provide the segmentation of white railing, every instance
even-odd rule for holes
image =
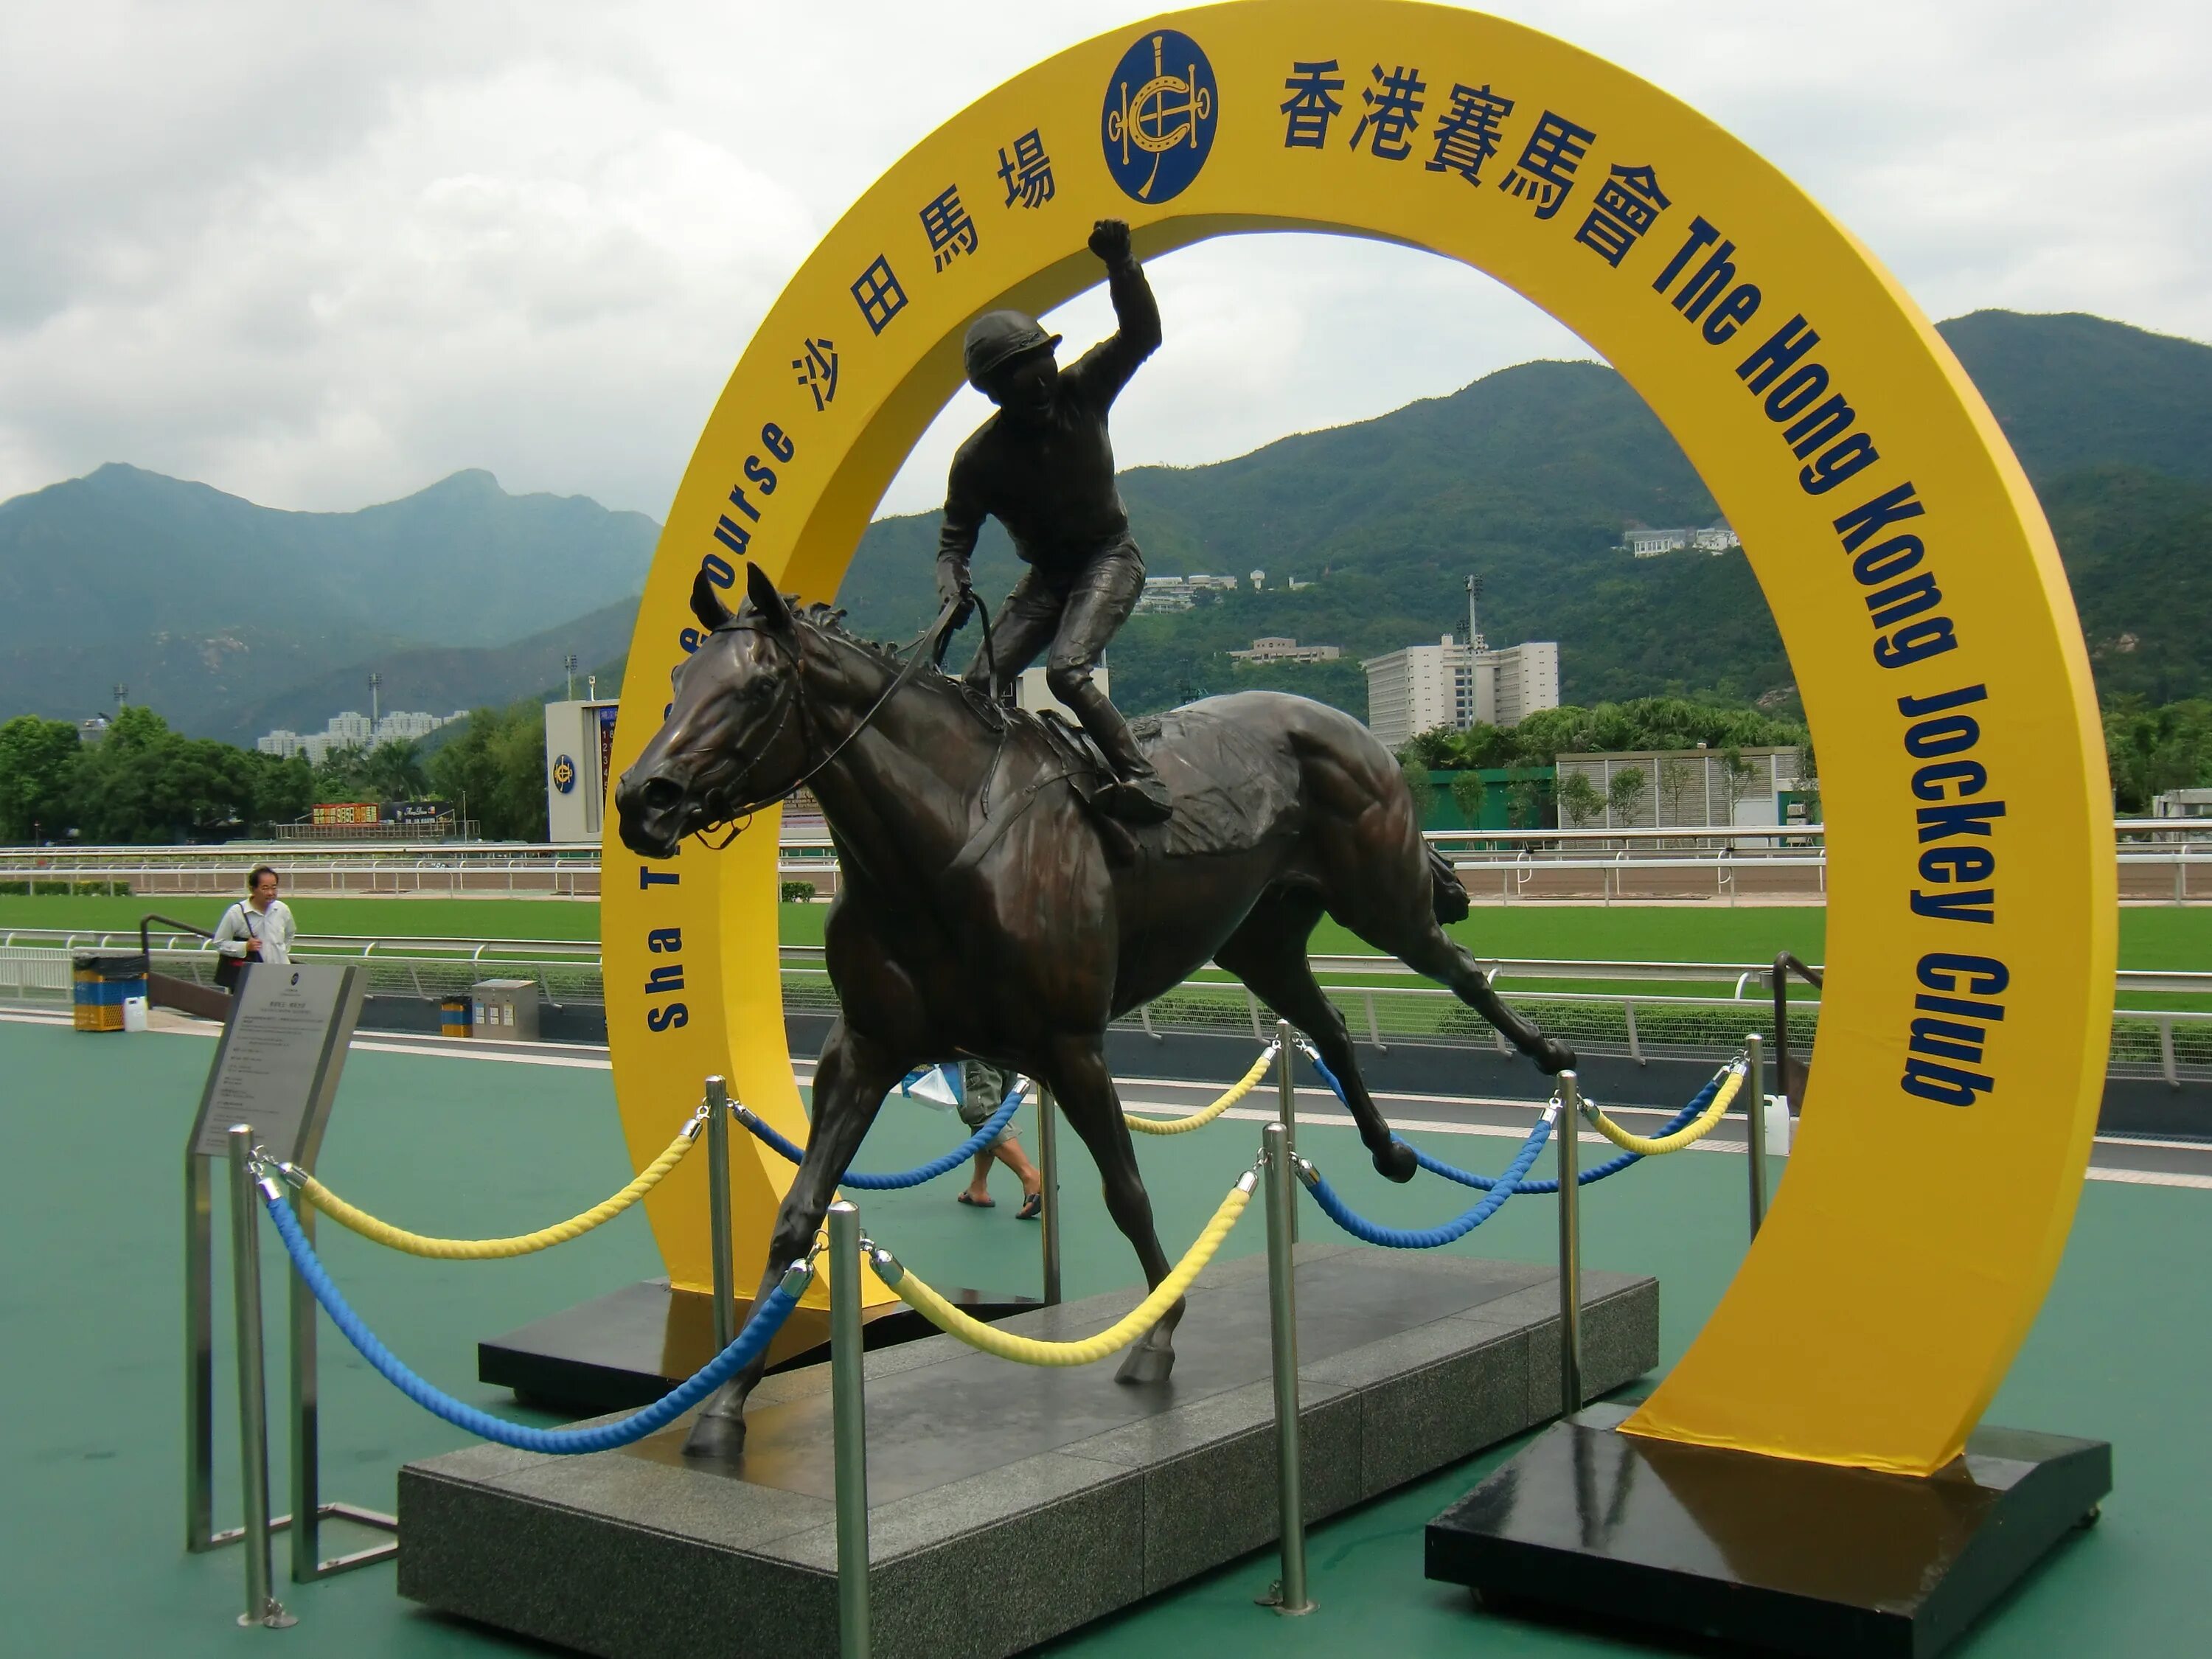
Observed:
[[[596,867],[601,854],[598,842],[371,842],[313,844],[234,842],[212,845],[0,847],[0,872],[70,873],[90,866],[123,870],[191,863],[243,870],[281,855],[286,869],[352,861],[443,868],[450,866],[538,868],[571,864]],[[1516,855],[1523,848],[1552,858],[1661,855],[1670,848],[1687,854],[1711,853],[1723,844],[1741,856],[1764,851],[1800,857],[1825,847],[1826,824],[1723,824],[1623,828],[1598,827],[1428,831],[1425,838],[1450,856]],[[2212,819],[2113,819],[2116,845],[2123,854],[2185,847],[2197,859],[2212,856]],[[825,829],[802,820],[785,823],[779,843],[787,856],[834,860],[834,844]]]
[[[1635,1060],[1727,1047],[1764,1023],[1771,964],[1490,958],[1480,965],[1517,1000],[1541,1004],[1547,1028],[1590,1049],[1624,1053]],[[303,935],[295,947],[301,957],[359,961],[369,972],[371,992],[427,999],[462,995],[495,963],[498,977],[534,979],[550,1005],[600,1006],[605,998],[598,945],[579,941],[460,939]],[[1316,975],[1354,1033],[1386,1053],[1392,1041],[1488,1042],[1505,1051],[1505,1042],[1443,988],[1427,982],[1395,958],[1349,954],[1315,957]],[[2171,1085],[2212,1073],[2212,1042],[2176,1034],[2212,1031],[2212,1009],[2117,1009],[2113,1075],[2160,1077]],[[71,951],[136,951],[137,932],[19,928],[0,932],[0,997],[34,1001],[68,998]],[[1247,988],[1218,970],[1207,970],[1124,1020],[1158,1037],[1162,1028],[1253,1030],[1263,1040],[1273,1018]],[[835,1001],[820,946],[782,948],[787,1005],[793,1012],[828,1012]],[[165,931],[149,936],[158,970],[211,983],[215,954],[204,939]],[[2115,995],[2212,995],[2212,972],[2130,969],[2116,975]],[[1791,1000],[1808,1042],[1821,1007],[1816,997]],[[1729,988],[1708,994],[1604,988],[1636,985]]]

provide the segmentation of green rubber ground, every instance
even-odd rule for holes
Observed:
[[[313,1586],[278,1586],[301,1622],[283,1634],[240,1632],[237,1553],[187,1558],[182,1547],[179,1164],[212,1044],[184,1036],[102,1036],[0,1022],[14,1202],[0,1212],[0,1341],[7,1382],[0,1430],[0,1651],[33,1655],[237,1656],[249,1646],[298,1658],[543,1653],[546,1650],[422,1613],[397,1598],[388,1565]],[[2113,1440],[2118,1486],[2100,1526],[2062,1547],[2038,1578],[1956,1650],[1974,1659],[2067,1654],[2172,1656],[2202,1650],[2201,1543],[2212,1522],[2203,1380],[2212,1351],[2212,1306],[2195,1265],[2212,1252],[2212,1193],[2091,1183],[2057,1288],[1992,1415],[1998,1422]],[[429,1231],[495,1234],[540,1226],[605,1194],[626,1176],[605,1071],[359,1052],[351,1058],[319,1172],[344,1194],[397,1222]],[[1052,1646],[1060,1654],[1516,1656],[1629,1652],[1613,1643],[1492,1620],[1420,1575],[1422,1525],[1508,1453],[1500,1450],[1339,1518],[1310,1537],[1316,1615],[1285,1621],[1251,1605],[1274,1574],[1272,1553],[1250,1558]],[[643,1218],[631,1213],[584,1241],[513,1263],[444,1264],[392,1256],[328,1225],[322,1243],[334,1276],[378,1332],[420,1372],[468,1401],[511,1412],[511,1401],[473,1382],[473,1342],[657,1270]],[[1642,1164],[1586,1199],[1586,1259],[1592,1267],[1656,1273],[1663,1285],[1662,1364],[1676,1358],[1719,1295],[1744,1248],[1743,1161],[1732,1156],[1693,1154]],[[325,1323],[323,1349],[325,1496],[388,1509],[398,1465],[465,1443],[371,1374]],[[934,1282],[1035,1289],[1036,1232],[1012,1217],[1013,1182],[999,1173],[1000,1208],[980,1213],[954,1205],[955,1176],[910,1193],[868,1196],[867,1225]],[[1164,1237],[1179,1251],[1253,1154],[1256,1125],[1227,1119],[1194,1136],[1139,1143]],[[1066,1292],[1074,1297],[1133,1283],[1133,1261],[1106,1224],[1083,1152],[1066,1152]],[[1447,1218],[1468,1194],[1433,1181],[1392,1189],[1369,1173],[1346,1132],[1308,1130],[1303,1146],[1358,1205],[1406,1225]],[[861,1168],[906,1167],[958,1138],[951,1116],[894,1102],[861,1153]],[[1457,1248],[1472,1254],[1548,1261],[1555,1219],[1548,1201],[1520,1200]],[[1454,1136],[1444,1154],[1493,1169],[1510,1158],[1510,1140]],[[281,1249],[264,1223],[272,1345],[281,1342]],[[219,1522],[235,1519],[235,1446],[218,1446]],[[219,1397],[229,1409],[228,1297],[218,1300]],[[1231,1255],[1261,1246],[1256,1212],[1227,1244]],[[281,1346],[272,1352],[272,1405],[283,1401]],[[1309,1237],[1329,1224],[1309,1208]]]

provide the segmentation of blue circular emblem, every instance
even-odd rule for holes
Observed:
[[[552,769],[552,781],[556,790],[563,795],[571,793],[575,786],[577,776],[577,769],[572,757],[564,754],[556,759]]]
[[[1171,29],[1145,35],[1127,52],[1109,82],[1104,100],[1102,134],[1106,162],[1115,182],[1129,198],[1155,205],[1176,198],[1197,178],[1210,152],[1218,117],[1218,93],[1214,74],[1204,52],[1190,37]]]

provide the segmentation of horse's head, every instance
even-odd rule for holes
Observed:
[[[618,782],[614,797],[623,844],[645,857],[672,857],[687,833],[741,818],[756,807],[779,799],[805,770],[803,725],[797,714],[802,635],[793,612],[768,577],[749,563],[747,601],[733,614],[702,571],[695,583],[690,605],[706,635],[672,675],[673,697],[662,726]]]

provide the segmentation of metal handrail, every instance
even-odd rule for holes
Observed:
[[[1789,979],[1792,972],[1818,988],[1824,988],[1825,970],[1807,965],[1790,952],[1778,952],[1773,964],[1771,979],[1774,1017],[1774,1042],[1778,1083],[1787,1109],[1801,1102],[1808,1073],[1808,1063],[1794,1061],[1790,1045],[1789,1027]]]
[[[150,957],[152,949],[149,938],[150,923],[157,922],[210,941],[213,939],[212,931],[156,913],[149,913],[141,917],[138,930],[141,953]]]

